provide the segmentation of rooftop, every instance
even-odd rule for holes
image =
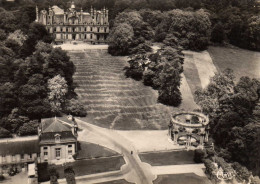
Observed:
[[[8,142],[0,142],[0,155],[8,155],[25,154],[40,153],[39,145],[39,141],[37,140],[26,140],[28,141],[24,141]]]

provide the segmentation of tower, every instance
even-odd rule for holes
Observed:
[[[39,17],[38,6],[36,4],[36,18],[35,22],[38,22],[39,21]]]

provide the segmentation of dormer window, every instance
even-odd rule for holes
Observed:
[[[57,134],[55,136],[55,143],[60,143],[60,136],[61,135]]]

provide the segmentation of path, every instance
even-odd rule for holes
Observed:
[[[120,153],[123,155],[126,163],[121,169],[122,173],[123,173],[126,180],[138,184],[152,184],[152,182],[156,177],[152,173],[149,164],[142,163],[138,155],[137,151],[132,144],[128,140],[121,136],[114,130],[102,128],[82,121],[79,119],[77,119],[78,125],[84,129],[81,133],[80,131],[78,139],[80,141],[85,141],[101,145],[107,147]],[[130,152],[133,151],[133,154]]]

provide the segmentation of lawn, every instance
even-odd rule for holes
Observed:
[[[120,170],[121,166],[125,164],[125,162],[122,156],[115,156],[117,157],[103,158],[94,159],[86,160],[76,160],[75,162],[69,163],[67,164],[70,165],[71,165],[74,171],[76,176],[80,176],[105,172]],[[60,165],[57,165],[56,168],[59,174],[59,178],[64,178],[64,166]]]
[[[248,76],[252,78],[255,78],[260,79],[260,70],[259,72],[260,66],[260,52],[256,52],[238,48],[215,47],[213,47],[212,45],[208,50],[209,53],[212,58],[214,64],[218,70],[218,71],[222,71],[227,68],[229,68],[233,70],[237,81],[242,76]]]
[[[139,156],[143,163],[144,162],[145,162],[153,166],[172,165],[191,164],[195,164],[194,160],[193,162],[194,151],[168,151],[166,152],[153,152],[143,153],[139,154]]]
[[[123,179],[119,180],[117,180],[105,182],[99,183],[97,184],[133,184],[131,183],[130,183]]]
[[[184,173],[186,174],[181,174],[163,175],[159,175],[155,181],[152,182],[155,184],[211,184],[211,182],[207,179],[209,178],[199,176],[193,173]]]
[[[106,157],[116,156],[120,155],[118,153],[114,151],[99,145],[85,142],[79,142],[78,147],[79,150],[77,156],[76,160],[83,159],[89,159],[93,158]]]

